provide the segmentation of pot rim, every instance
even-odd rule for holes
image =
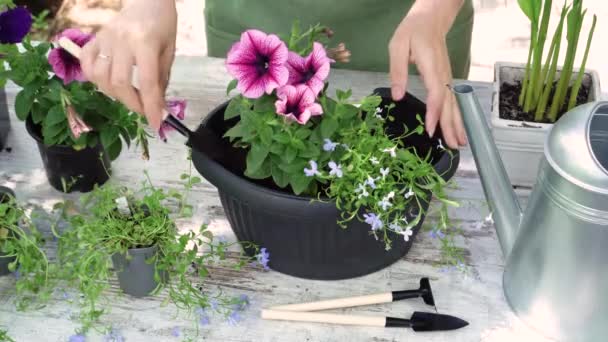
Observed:
[[[221,191],[226,191],[226,188],[237,188],[242,191],[245,189],[259,193],[263,193],[277,198],[286,199],[293,201],[302,202],[301,204],[323,207],[329,210],[338,210],[335,206],[335,201],[328,197],[317,196],[317,197],[297,195],[286,191],[278,191],[255,183],[246,177],[237,175],[216,161],[210,158],[205,154],[193,149],[193,157],[198,156],[204,161],[201,163],[194,163],[195,167],[204,178],[214,185]],[[453,177],[459,164],[460,156],[460,151],[456,149],[447,148],[453,154],[452,158],[448,152],[443,152],[441,157],[432,165],[436,172],[446,181]],[[214,108],[204,117],[199,126],[207,126],[210,120],[216,115],[220,115],[230,101],[229,99]],[[229,180],[221,182],[218,181],[218,171],[222,177]],[[223,186],[218,186],[218,183],[223,183]],[[228,187],[224,184],[231,184]],[[200,172],[204,170],[207,172]],[[282,214],[277,212],[278,215]]]

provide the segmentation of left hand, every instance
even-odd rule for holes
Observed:
[[[466,144],[466,134],[461,115],[454,96],[447,86],[452,84],[452,72],[446,42],[446,36],[464,0],[416,0],[413,6],[397,28],[389,44],[390,72],[392,96],[395,101],[401,100],[406,92],[408,77],[408,63],[415,63],[428,92],[426,120],[425,124],[428,135],[433,136],[439,121],[446,145],[455,149]]]

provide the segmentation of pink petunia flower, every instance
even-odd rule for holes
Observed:
[[[273,90],[278,88],[286,84],[288,79],[289,74],[285,64],[288,57],[288,50],[286,44],[277,36],[272,34],[268,35],[258,30],[248,30],[241,34],[241,40],[234,44],[227,55],[226,66],[229,73],[238,80],[237,88],[245,97],[252,98],[256,98],[261,97],[264,93],[271,94]]]
[[[65,85],[75,81],[83,82],[87,81],[82,71],[80,61],[62,48],[58,47],[51,50],[48,57],[49,62],[55,74],[62,79]],[[94,37],[94,35],[84,33],[77,29],[66,29],[57,36],[56,39],[67,37],[80,47],[82,47]]]
[[[287,85],[280,88],[277,93],[278,100],[275,102],[275,106],[277,114],[284,116],[301,124],[306,124],[311,117],[312,116],[320,115],[323,113],[321,105],[315,102],[315,96],[311,90],[306,86],[301,84],[297,86]]]
[[[91,132],[92,128],[86,124],[83,120],[71,105],[66,107],[66,114],[71,131],[77,140],[83,133]]]
[[[186,107],[186,100],[179,100],[166,100],[166,110],[172,115],[182,121],[185,117]],[[167,140],[166,132],[167,132],[173,129],[169,124],[163,122],[159,131],[159,135],[162,140],[165,141]]]
[[[321,92],[324,87],[324,81],[329,75],[331,61],[328,57],[325,50],[321,44],[316,41],[313,45],[313,51],[306,57],[302,57],[296,53],[290,51],[287,62],[287,66],[289,73],[288,84],[293,85],[303,84],[309,87],[316,97]]]

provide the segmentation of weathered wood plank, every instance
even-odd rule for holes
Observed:
[[[450,191],[451,196],[462,204],[451,211],[454,222],[464,230],[456,243],[465,250],[469,274],[443,270],[434,264],[440,260],[440,244],[426,233],[419,234],[412,249],[406,257],[388,268],[363,277],[340,281],[315,281],[295,278],[272,271],[267,272],[252,268],[237,272],[221,268],[213,269],[206,290],[238,294],[245,293],[251,298],[252,306],[244,314],[244,319],[237,327],[212,319],[212,324],[201,328],[197,340],[228,341],[469,341],[491,341],[533,337],[537,342],[543,339],[523,327],[509,309],[501,291],[503,261],[493,224],[483,222],[488,213],[475,165],[469,150],[465,148],[455,180],[455,188]],[[339,326],[260,320],[259,313],[261,308],[275,305],[389,291],[417,287],[421,276],[431,277],[438,312],[459,316],[471,323],[467,328],[452,332],[420,334],[407,330]],[[152,298],[136,299],[120,295],[116,280],[112,280],[109,292],[113,297],[110,302],[111,311],[102,319],[120,330],[127,341],[162,341],[179,340],[171,334],[175,326],[181,327],[182,333],[195,333],[193,317],[175,317],[175,307],[159,307],[166,293]],[[77,199],[77,194],[62,194],[52,189],[47,183],[37,149],[21,123],[13,117],[12,132],[8,140],[13,152],[0,152],[0,184],[15,189],[19,198],[33,208],[47,210],[55,203],[64,199]],[[69,311],[75,312],[78,306],[71,306],[60,294],[44,308],[37,311],[17,312],[12,304],[13,277],[3,277],[0,281],[0,328],[6,328],[16,341],[65,341],[78,325],[69,319]],[[225,87],[229,79],[223,68],[223,60],[197,57],[178,57],[173,72],[169,95],[189,99],[186,123],[193,128],[212,109],[226,100]],[[156,186],[180,189],[179,175],[188,169],[187,150],[177,134],[167,143],[151,141],[151,161],[141,161],[138,151],[127,151],[113,164],[114,174],[112,182],[131,184],[144,180],[143,171],[147,169]],[[207,221],[215,235],[223,235],[232,242],[235,238],[225,217],[215,188],[206,181],[193,188],[189,196],[196,205],[193,218],[178,221],[181,231],[195,228]],[[352,87],[355,100],[369,93],[375,88],[388,85],[386,74],[333,70],[330,89]],[[414,310],[430,310],[420,300],[410,300],[387,305],[335,310],[339,312],[378,315],[409,316]],[[483,106],[489,112],[491,88],[487,83],[471,83],[476,87]],[[420,82],[413,76],[408,90],[423,99],[425,92]],[[9,105],[12,110],[16,87],[7,88]],[[436,217],[432,215],[427,219],[430,224]]]

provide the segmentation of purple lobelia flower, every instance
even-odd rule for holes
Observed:
[[[371,229],[374,230],[376,230],[383,227],[383,224],[379,217],[375,214],[373,213],[369,213],[371,214],[364,214],[365,222],[371,225]]]
[[[171,333],[173,335],[171,336],[178,337],[181,335],[181,330],[180,328],[176,326],[175,328],[174,326]]]
[[[187,103],[186,100],[172,99],[166,101],[166,110],[172,115],[178,119],[182,121],[185,117]],[[159,136],[163,141],[167,140],[166,132],[167,132],[173,129],[169,124],[163,122],[159,130]]]
[[[310,88],[314,95],[316,96],[324,89],[324,80],[328,77],[330,69],[330,61],[325,50],[321,44],[317,42],[313,42],[313,51],[306,57],[302,57],[296,53],[290,51],[287,60],[287,67],[289,71],[289,75],[288,84],[293,85],[298,85],[303,84]]]
[[[237,88],[246,98],[259,98],[265,93],[270,94],[274,90],[286,84],[289,76],[289,74],[286,64],[288,56],[288,49],[285,43],[277,36],[273,34],[267,34],[258,30],[252,29],[242,33],[240,41],[235,43],[231,48],[227,55],[226,66],[229,73],[237,79]]]
[[[261,248],[260,252],[257,256],[256,254],[257,260],[267,271],[269,269],[268,265],[270,254],[268,253],[266,248]]]
[[[48,56],[48,60],[54,72],[66,85],[74,81],[85,82],[86,80],[80,64],[79,60],[60,47],[51,50]],[[81,47],[87,44],[93,37],[93,35],[84,33],[77,29],[66,29],[55,38],[58,39],[64,37],[68,38],[76,44]]]
[[[0,14],[0,43],[5,44],[13,44],[20,43],[30,30],[32,25],[33,19],[31,14],[25,7],[14,7],[16,8],[9,9]]]
[[[84,342],[86,341],[86,337],[85,336],[81,334],[76,334],[78,335],[73,335],[69,337],[69,342]]]
[[[315,102],[315,96],[307,86],[303,85],[294,86],[288,85],[287,86],[281,87],[277,93],[278,100],[275,103],[276,110],[277,114],[284,116],[288,119],[298,122],[300,124],[306,124],[311,117],[323,114],[321,105]]]

